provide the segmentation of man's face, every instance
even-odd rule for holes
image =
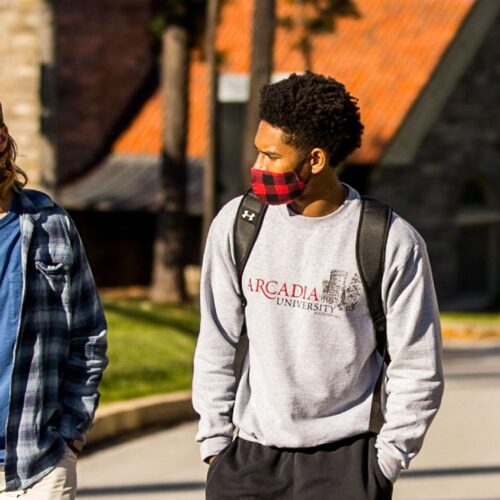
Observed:
[[[257,157],[253,167],[260,170],[275,173],[283,173],[291,170],[295,170],[300,164],[304,162],[304,155],[295,147],[284,142],[284,131],[277,127],[271,125],[265,121],[260,121],[255,138],[255,146],[257,150]]]

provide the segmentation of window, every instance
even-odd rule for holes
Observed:
[[[219,154],[218,162],[219,168],[217,181],[219,202],[221,206],[231,199],[241,194],[241,173],[242,133],[244,120],[245,106],[245,102],[224,102],[219,104],[218,156]]]
[[[458,227],[457,256],[458,264],[457,275],[459,296],[470,300],[470,307],[488,307],[496,292],[497,286],[497,256],[497,230],[500,214],[492,208],[489,202],[488,192],[480,180],[470,180],[463,186],[460,198],[460,206],[458,215],[456,220]]]

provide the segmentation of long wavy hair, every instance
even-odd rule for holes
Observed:
[[[24,170],[17,166],[15,162],[17,157],[17,147],[13,138],[9,134],[6,148],[0,155],[0,198],[4,198],[9,192],[11,190],[18,192],[28,183],[28,177]],[[0,107],[0,131],[2,131],[5,127],[1,110]]]

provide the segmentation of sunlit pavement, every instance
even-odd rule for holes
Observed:
[[[97,500],[159,499],[178,500],[199,500],[204,498],[204,487],[207,466],[200,461],[198,447],[194,441],[196,423],[189,423],[167,430],[144,436],[80,458],[78,469],[79,489],[77,498]]]
[[[394,500],[500,500],[500,347],[493,347],[486,352],[468,351],[446,352],[446,387],[443,405],[426,438],[422,451],[412,463],[411,469],[403,474],[395,485]],[[200,462],[198,448],[194,440],[197,423],[189,423],[110,447],[81,458],[79,462],[79,498],[97,500],[137,500],[142,499],[203,500],[206,466]]]

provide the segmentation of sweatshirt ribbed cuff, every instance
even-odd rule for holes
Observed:
[[[203,441],[200,448],[201,456],[202,461],[205,461],[210,456],[219,454],[223,450],[232,442],[232,438],[227,436],[217,436],[212,438],[208,438]]]
[[[377,454],[378,456],[378,462],[381,470],[385,477],[393,483],[397,480],[401,472],[402,468],[401,462],[391,454],[386,448],[380,447]]]

